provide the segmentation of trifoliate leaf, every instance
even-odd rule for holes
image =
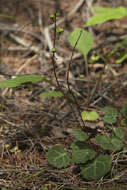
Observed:
[[[91,163],[83,166],[81,168],[81,173],[85,179],[90,180],[98,180],[102,177],[103,177],[110,171],[111,167],[112,160],[111,159],[108,155],[100,155],[94,160],[95,161]]]
[[[57,168],[67,167],[70,162],[70,158],[69,153],[65,150],[63,146],[55,145],[57,146],[53,146],[52,149],[51,147],[47,153],[48,161],[51,165]]]

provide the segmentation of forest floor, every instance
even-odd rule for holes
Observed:
[[[56,144],[68,147],[73,140],[72,129],[75,127],[80,129],[80,120],[76,104],[73,104],[71,108],[66,98],[62,97],[58,98],[43,98],[40,94],[49,90],[54,90],[55,87],[43,82],[37,84],[27,83],[15,88],[1,88],[0,93],[0,186],[1,190],[59,190],[71,189],[76,190],[83,190],[99,188],[108,189],[121,189],[119,190],[127,189],[127,162],[124,163],[123,171],[124,175],[116,180],[113,176],[108,176],[108,180],[102,179],[98,181],[85,181],[79,173],[79,168],[75,168],[74,165],[64,169],[55,169],[48,164],[46,153],[51,146]],[[68,66],[72,53],[72,49],[69,44],[68,39],[68,35],[75,27],[83,28],[85,23],[92,15],[91,6],[99,6],[110,7],[127,6],[127,0],[121,0],[112,1],[108,0],[97,0],[90,6],[89,0],[71,1],[65,0],[61,1],[57,0],[42,0],[38,1],[32,0],[23,1],[15,0],[1,0],[0,5],[0,81],[1,81],[28,74],[37,74],[42,75],[52,80],[52,83],[56,85],[53,69],[50,49],[53,43],[53,36],[54,28],[49,16],[57,11],[60,15],[57,19],[58,25],[64,29],[64,33],[61,35],[60,39],[56,39],[56,47],[58,57],[56,61],[56,73],[59,80],[64,87],[66,87],[66,74]],[[89,68],[89,76],[92,82],[88,84],[85,74],[85,66],[83,57],[77,50],[74,54],[70,72],[70,77],[69,81],[74,92],[78,93],[82,95],[79,104],[80,110],[94,111],[101,113],[101,109],[106,106],[111,106],[120,111],[123,105],[127,103],[127,60],[122,61],[118,61],[126,46],[121,47],[113,54],[109,56],[110,52],[127,36],[127,29],[126,18],[122,19],[116,20],[88,28],[89,32],[91,32],[94,38],[94,47],[88,56]],[[94,88],[101,74],[101,84],[97,89],[89,103],[88,90]],[[94,127],[100,125],[104,126],[103,120],[99,118]],[[121,126],[121,120],[123,119],[120,114],[116,126]],[[92,63],[92,56],[99,56],[98,60]],[[127,134],[127,129],[125,125],[123,128]],[[127,135],[125,137],[125,143],[127,146]],[[78,118],[75,118],[74,111]],[[84,77],[82,81],[81,75]],[[104,67],[106,61],[106,67]]]

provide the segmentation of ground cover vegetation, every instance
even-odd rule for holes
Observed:
[[[31,101],[41,101],[46,108],[53,103],[56,109],[49,108],[48,113],[45,117],[41,117],[47,110],[40,112],[36,109],[36,114],[35,111],[36,104],[29,105],[33,111],[27,119],[31,120],[30,125],[34,121],[38,120],[38,114],[42,123],[38,123],[29,130],[25,129],[19,124],[20,132],[20,136],[16,130],[14,142],[12,135],[11,143],[7,140],[4,144],[2,141],[1,161],[5,164],[9,159],[13,166],[15,160],[17,165],[21,164],[20,169],[16,168],[9,171],[24,178],[15,184],[2,185],[4,189],[29,189],[33,188],[28,185],[30,180],[33,186],[44,177],[44,181],[37,186],[42,190],[55,189],[72,189],[76,190],[95,189],[127,189],[126,178],[127,171],[126,167],[127,161],[127,145],[126,134],[127,120],[126,85],[127,71],[123,70],[122,75],[118,75],[121,79],[123,83],[121,87],[125,95],[125,101],[118,106],[115,103],[115,98],[112,93],[116,93],[114,87],[118,81],[114,82],[117,77],[116,71],[111,67],[110,62],[115,54],[115,65],[122,64],[126,65],[127,53],[123,48],[127,45],[127,39],[125,35],[119,42],[117,38],[116,43],[106,55],[99,52],[98,47],[94,47],[95,36],[88,30],[96,26],[122,19],[127,16],[127,8],[122,6],[111,8],[91,6],[91,10],[95,11],[95,15],[90,17],[84,25],[79,27],[75,27],[67,36],[67,43],[72,47],[70,55],[66,65],[67,69],[60,72],[60,76],[64,74],[64,79],[59,77],[57,67],[60,60],[57,43],[59,43],[65,33],[64,28],[58,26],[60,14],[59,12],[49,15],[49,19],[52,25],[52,45],[50,44],[48,57],[51,61],[53,75],[51,77],[41,74],[35,73],[16,76],[13,78],[1,81],[0,86],[2,95],[1,100],[1,112],[6,113],[7,96],[5,99],[6,89],[12,90],[11,93],[13,96],[23,90],[23,92],[32,92]],[[80,74],[77,80],[80,83],[76,84],[76,78],[70,80],[72,73],[72,67],[76,50],[80,52],[78,56],[83,55],[82,61],[84,66],[84,72]],[[52,126],[62,122],[66,125],[65,115],[68,114],[68,109],[71,109],[71,115],[66,119],[71,122],[71,127],[62,129]],[[2,131],[10,130],[6,124],[16,127],[11,117],[11,121],[1,117],[1,121]],[[59,119],[59,115],[58,110],[61,111],[65,103],[69,107],[62,113],[66,113]],[[100,73],[94,73],[90,67],[97,64]],[[46,118],[48,114],[51,117],[47,124]],[[56,135],[54,140],[50,133],[52,127],[53,128],[51,133]],[[9,170],[7,167],[2,169],[8,174]],[[33,51],[39,51],[31,45],[30,45]],[[20,160],[24,159],[24,154],[27,154],[25,162]],[[50,177],[49,173],[52,173],[52,177],[46,178],[47,173]],[[64,104],[57,108],[62,100]],[[57,123],[56,124],[48,124],[52,121]],[[55,116],[50,110],[55,110]],[[36,138],[36,143],[33,143],[33,138]],[[24,142],[29,139],[29,144]],[[29,171],[28,176],[24,171]],[[47,85],[44,90],[43,84]],[[21,118],[26,117],[23,113]],[[75,119],[70,120],[70,116]],[[29,152],[26,151],[28,145]],[[46,125],[43,124],[46,119]],[[48,30],[45,31],[47,36]],[[125,76],[125,80],[121,77]],[[40,99],[37,99],[38,94]],[[25,122],[23,127],[26,127]],[[28,187],[25,187],[25,182]],[[109,97],[111,93],[112,98]],[[56,122],[58,118],[59,122]]]

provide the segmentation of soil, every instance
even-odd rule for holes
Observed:
[[[42,75],[51,80],[50,84],[45,82],[39,83],[34,83],[28,82],[14,88],[1,88],[0,91],[0,177],[0,186],[1,190],[10,189],[28,190],[33,189],[54,190],[63,189],[90,189],[98,187],[109,189],[127,189],[127,181],[126,162],[123,168],[124,175],[120,178],[114,181],[114,176],[109,176],[108,180],[103,179],[99,181],[86,181],[80,176],[78,167],[71,165],[68,168],[59,170],[52,167],[48,164],[46,153],[52,145],[63,145],[68,149],[74,138],[72,132],[72,128],[82,128],[82,121],[78,113],[84,110],[93,111],[100,113],[100,119],[95,123],[88,124],[95,127],[101,125],[104,127],[102,108],[106,106],[114,106],[119,112],[123,105],[127,103],[127,59],[120,63],[116,63],[126,46],[120,48],[116,53],[108,57],[109,54],[126,35],[127,31],[126,18],[91,27],[87,29],[94,36],[94,46],[88,57],[89,73],[91,82],[87,82],[84,60],[81,54],[76,50],[71,63],[69,82],[72,90],[75,95],[79,95],[78,102],[72,101],[69,97],[51,98],[43,98],[40,94],[49,90],[59,89],[54,74],[53,62],[50,50],[54,41],[54,29],[52,20],[50,19],[50,15],[58,11],[59,15],[57,21],[59,26],[65,29],[60,38],[56,37],[56,53],[55,65],[57,77],[60,84],[65,93],[67,88],[66,77],[67,69],[70,62],[73,51],[68,42],[68,35],[73,29],[78,27],[83,28],[85,23],[93,14],[91,6],[99,6],[110,7],[127,6],[127,0],[118,0],[114,1],[108,0],[95,0],[90,6],[89,0],[83,1],[51,0],[21,0],[1,0],[0,5],[0,81],[12,79],[18,76],[22,76],[32,74],[37,74]],[[90,100],[90,93],[94,88],[101,74],[101,82]],[[121,125],[122,115],[119,113],[117,126]],[[99,60],[91,63],[92,56],[99,56]],[[93,131],[87,123],[85,125],[86,129]],[[125,138],[125,144],[127,144],[127,135]],[[107,64],[104,70],[105,59]],[[126,125],[124,128],[126,134],[127,130]],[[119,164],[116,169],[119,171]],[[92,148],[97,149],[96,145]],[[77,5],[80,5],[76,10]]]

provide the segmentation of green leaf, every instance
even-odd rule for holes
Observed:
[[[117,119],[118,112],[117,111],[115,108],[107,106],[108,107],[105,107],[101,110],[106,113],[103,119],[104,122],[108,124],[111,124],[116,123]]]
[[[63,95],[63,93],[59,91],[51,90],[40,94],[40,96],[44,97],[44,98],[57,97],[62,97]]]
[[[125,117],[127,120],[127,104],[124,104],[122,107],[122,109],[120,111],[124,118]]]
[[[123,129],[119,127],[120,128],[114,128],[113,132],[117,138],[118,138],[122,140],[124,140],[125,134],[124,130]]]
[[[8,80],[0,82],[0,88],[9,88],[16,87],[24,83],[32,82],[35,83],[43,81],[44,81],[48,80],[44,77],[39,75],[31,74],[33,75],[26,75],[17,77],[13,79]]]
[[[69,35],[68,40],[69,38],[69,43],[70,43],[72,47],[74,47],[78,50],[85,56],[83,57],[86,57],[89,51],[92,49],[93,45],[93,36],[88,32],[80,28],[77,28]]]
[[[127,119],[122,119],[121,121],[121,125],[126,126],[127,128]]]
[[[83,163],[81,164],[88,162],[86,161],[91,160],[96,156],[96,152],[92,151],[94,150],[88,149],[80,149],[76,150],[78,149],[73,149],[72,152],[72,160],[73,162],[78,164]]]
[[[116,151],[121,150],[123,146],[123,144],[121,140],[113,136],[112,137],[111,139],[110,137],[103,135],[99,135],[95,137],[96,142],[105,150],[109,150]]]
[[[95,137],[96,142],[105,150],[113,150],[114,146],[111,144],[111,140],[110,137],[103,135],[99,135]]]
[[[88,149],[89,148],[88,144],[77,140],[74,140],[74,142],[70,144],[72,145],[70,146],[72,150],[77,150]]]
[[[92,8],[99,13],[98,14],[89,19],[85,25],[86,26],[88,26],[86,27],[90,26],[103,23],[110,20],[116,19],[120,19],[126,16],[127,16],[127,8],[120,6],[122,7],[112,8],[108,8],[96,7]]]
[[[111,142],[114,147],[114,151],[118,151],[122,149],[124,145],[123,144],[121,140],[117,138],[113,138],[112,137]]]
[[[66,150],[65,151],[63,146],[62,146],[56,145],[52,147],[52,149],[51,147],[47,153],[48,161],[51,165],[57,168],[63,168],[67,167],[70,162],[70,158],[69,154]]]
[[[98,113],[94,111],[89,112],[85,111],[84,110],[81,114],[83,120],[94,121],[98,119],[99,117]]]
[[[110,171],[111,167],[112,160],[111,159],[108,155],[99,155],[94,161],[94,162],[82,167],[81,168],[81,173],[85,179],[90,180],[98,180],[102,177],[103,177]]]
[[[86,141],[89,137],[86,133],[79,129],[75,128],[74,127],[73,132],[74,132],[76,136],[76,140],[82,141]]]

